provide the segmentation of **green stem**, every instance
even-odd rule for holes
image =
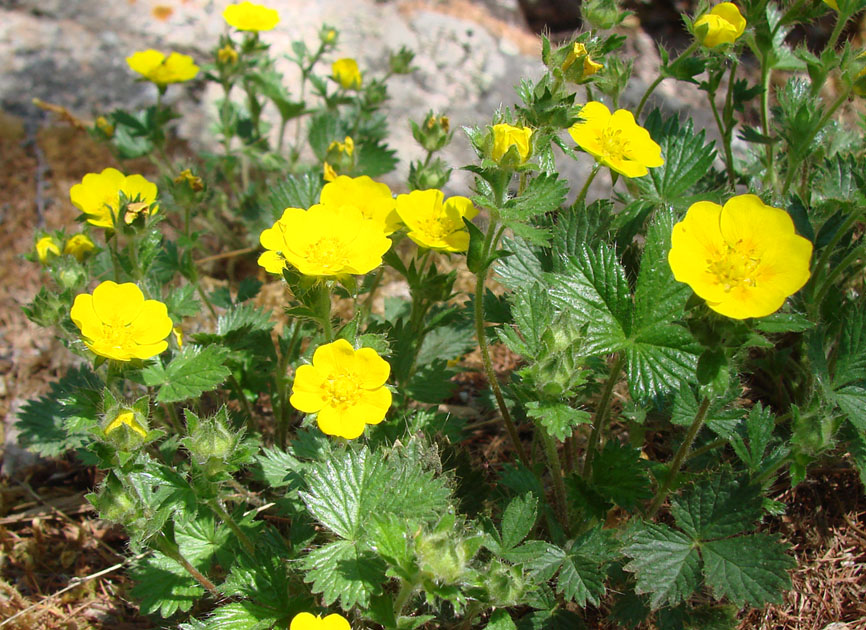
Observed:
[[[560,524],[567,533],[568,530],[568,515],[565,488],[562,473],[562,468],[560,459],[558,455],[556,444],[553,439],[544,428],[538,428],[536,432],[540,436],[547,459],[549,468],[553,482],[555,504]]]
[[[824,50],[831,50],[835,49],[838,40],[850,16],[846,15],[844,16],[837,12],[836,18],[836,23]]]
[[[255,429],[254,416],[250,404],[243,391],[239,383],[233,374],[229,374],[227,381],[230,385],[231,389],[233,389],[240,402],[244,412],[248,418],[246,420],[247,428],[252,433]]]
[[[217,499],[207,503],[207,504],[213,511],[232,531],[236,536],[246,551],[252,556],[254,556],[255,550],[255,546],[246,534],[242,530],[234,519]]]
[[[175,407],[173,403],[162,403],[161,405],[170,426],[179,436],[185,434],[181,424]]]
[[[186,559],[180,551],[179,547],[168,539],[165,534],[160,532],[155,539],[155,543],[159,551],[176,562],[183,568],[202,586],[216,599],[220,598],[221,594],[215,585]]]
[[[720,116],[715,102],[713,93],[708,92],[707,95],[711,110],[723,140],[723,145],[725,152],[725,161],[729,182],[733,188],[735,185],[735,177],[733,167],[733,162],[730,147],[725,141],[727,133],[726,128]]]
[[[854,262],[858,259],[863,257],[863,252],[858,248],[851,252],[839,263],[835,265],[821,282],[821,287],[814,301],[815,304],[818,308],[822,304],[835,279],[841,274]],[[830,251],[829,246],[826,250]]]
[[[761,116],[762,132],[764,136],[770,138],[770,126],[769,95],[772,72],[772,68],[768,62],[766,54],[761,59],[761,83],[762,87],[761,96]],[[766,175],[775,191],[777,184],[777,177],[774,165],[775,158],[774,153],[774,148],[772,143],[766,143],[765,148]]]
[[[490,357],[484,322],[483,305],[483,294],[484,286],[489,266],[477,273],[474,304],[474,312],[476,335],[485,372],[513,446],[521,462],[529,469],[530,464],[526,453],[520,440],[515,426],[501,390]],[[486,260],[489,255],[496,228],[496,220],[491,215],[490,222],[482,249],[481,260]]]
[[[210,300],[207,296],[204,290],[198,281],[197,277],[195,283],[197,292],[208,309],[215,322],[218,320],[218,316],[213,305]]]
[[[602,430],[607,421],[613,389],[619,378],[620,373],[625,362],[625,354],[618,354],[610,370],[607,381],[605,383],[594,418],[592,431],[587,444],[586,453],[584,462],[583,473],[584,478],[588,478],[592,470],[592,462],[599,443]]]
[[[735,123],[734,118],[733,94],[735,83],[735,79],[739,63],[736,59],[732,65],[729,75],[729,79],[723,112],[723,120],[725,124],[725,132],[723,136],[723,142],[726,158],[726,163],[729,169],[729,176],[732,187],[735,186],[736,174],[734,167],[732,148],[732,136]]]
[[[753,479],[751,480],[751,484],[756,485],[763,485],[765,481],[774,475],[781,468],[791,462],[793,455],[788,454],[769,468]]]
[[[704,398],[684,439],[671,462],[668,474],[656,495],[648,510],[647,515],[650,519],[654,517],[665,500],[672,486],[683,463],[686,459],[697,435],[704,423],[705,418],[710,405],[710,398]]]
[[[409,599],[418,587],[418,581],[409,581],[401,579],[401,587],[394,601],[394,610],[395,618],[399,619],[405,606]]]
[[[576,200],[574,205],[576,206],[584,202],[590,186],[600,169],[601,164],[597,162],[594,165],[592,170],[580,192]]]
[[[641,99],[634,115],[635,119],[638,119],[648,99],[658,86],[666,77],[671,75],[660,72],[656,79],[648,87]],[[699,47],[700,43],[695,40],[691,45],[687,48],[673,61],[665,68],[668,72],[683,60],[687,58]]]

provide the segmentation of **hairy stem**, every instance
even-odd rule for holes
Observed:
[[[210,592],[214,599],[218,599],[222,596],[216,586],[205,576],[199,571],[185,558],[176,544],[172,542],[162,533],[159,533],[155,541],[156,546],[162,553],[176,562],[183,568],[203,587]]]
[[[599,443],[602,430],[607,421],[613,389],[619,378],[620,373],[625,362],[625,358],[624,354],[618,354],[610,370],[608,378],[605,383],[594,419],[593,426],[587,445],[583,471],[583,477],[588,477],[591,472],[592,462]]]
[[[242,530],[234,519],[222,505],[219,500],[215,500],[206,503],[211,509],[229,528],[236,536],[246,551],[252,556],[255,554],[255,546],[246,534]]]
[[[568,531],[568,516],[565,487],[562,474],[562,468],[560,459],[558,455],[555,440],[542,428],[538,428],[536,432],[540,437],[544,448],[553,482],[554,494],[556,511],[561,525],[566,532]]]

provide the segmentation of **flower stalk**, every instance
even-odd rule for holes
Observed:
[[[608,418],[613,389],[619,378],[620,373],[625,363],[625,354],[619,353],[611,367],[608,378],[604,386],[594,420],[592,429],[587,446],[583,469],[583,475],[585,479],[592,473],[592,462],[598,448],[601,434]]]

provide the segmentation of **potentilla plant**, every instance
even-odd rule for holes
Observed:
[[[719,3],[682,17],[693,43],[674,58],[662,47],[659,73],[633,110],[620,101],[632,71],[615,28],[625,15],[612,0],[584,3],[586,30],[557,48],[543,39],[544,77],[518,86],[519,103],[467,132],[479,159],[471,165],[449,165],[436,155],[454,136],[447,112],[422,112],[411,128],[423,156],[410,164],[408,182],[393,190],[379,179],[396,165],[383,112],[389,75],[411,72],[412,52],[393,52],[383,77],[338,54],[339,31],[323,25],[315,50],[297,41],[291,48],[301,79],[289,86],[277,71],[264,34],[281,20],[275,10],[248,1],[225,8],[226,31],[205,61],[166,51],[130,51],[129,68],[157,86],[158,102],[141,112],[114,111],[98,117],[91,130],[123,159],[147,156],[158,176],[105,167],[72,187],[69,199],[81,212],[82,229],[35,234],[32,260],[44,265],[46,284],[24,310],[79,358],[63,379],[21,409],[18,426],[31,449],[50,457],[73,449],[102,479],[89,497],[102,518],[125,527],[136,561],[130,570],[141,612],[187,630],[238,628],[312,630],[447,628],[581,628],[587,618],[620,627],[735,628],[738,610],[780,600],[796,562],[771,525],[787,506],[766,496],[774,482],[800,484],[816,461],[840,459],[866,475],[866,336],[863,297],[864,138],[848,105],[866,90],[866,58],[840,36],[864,0]],[[219,150],[178,160],[171,152],[175,113],[161,96],[193,80],[213,81],[224,89],[214,117]],[[662,81],[690,81],[705,93],[721,140],[713,141],[689,119],[647,109]],[[474,424],[449,413],[463,356],[476,349],[489,389],[460,391],[481,417]],[[787,45],[789,30],[830,11],[836,27],[821,51]],[[502,430],[510,444],[496,461],[481,461],[466,442],[493,439]],[[442,193],[454,166],[471,171],[476,183],[461,196]],[[282,286],[283,312],[271,313],[256,299],[264,281]],[[491,345],[502,344],[519,360],[512,374],[495,372]],[[603,168],[612,175],[609,193],[589,203],[590,184]],[[558,167],[574,159],[590,168],[586,180],[566,181]],[[409,297],[376,299],[384,283],[404,280]],[[464,266],[475,279],[468,296],[456,289],[457,270]],[[760,81],[754,85],[740,65],[746,51],[756,60]],[[231,260],[226,273],[209,265]]]

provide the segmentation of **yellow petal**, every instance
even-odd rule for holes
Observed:
[[[312,362],[314,367],[318,370],[324,373],[340,372],[352,368],[355,362],[355,351],[351,344],[344,339],[338,339],[337,341],[320,346],[314,351]]]
[[[302,365],[296,369],[290,402],[295,408],[306,413],[315,413],[324,407],[327,403],[325,392],[322,387],[324,383],[324,375],[312,365]]]
[[[131,335],[135,342],[143,345],[154,344],[163,340],[171,333],[173,326],[172,320],[168,316],[166,304],[156,300],[146,300],[143,305],[137,317],[130,323]]]
[[[360,386],[366,389],[371,389],[378,388],[385,384],[390,374],[390,366],[387,361],[380,357],[376,351],[371,348],[361,348],[355,352],[355,362],[354,369],[359,378]]]
[[[97,315],[93,308],[93,296],[89,294],[80,294],[75,297],[70,313],[70,316],[72,320],[81,331],[84,337],[91,338],[98,334],[102,328],[102,321]]]
[[[257,261],[260,266],[264,268],[267,272],[278,275],[282,275],[283,270],[287,268],[285,258],[276,252],[274,251],[266,251],[260,255]]]
[[[326,434],[349,439],[354,439],[360,436],[364,432],[365,423],[356,417],[348,417],[346,411],[330,406],[326,406],[317,414],[317,423],[321,431]]]
[[[349,622],[341,615],[335,613],[331,613],[322,619],[321,626],[321,630],[351,630]]]
[[[104,281],[93,290],[93,308],[98,317],[106,324],[128,324],[136,318],[144,306],[144,297],[140,289],[133,283],[116,284],[112,281]]]
[[[321,622],[321,618],[308,612],[300,612],[291,621],[289,630],[319,630]]]

